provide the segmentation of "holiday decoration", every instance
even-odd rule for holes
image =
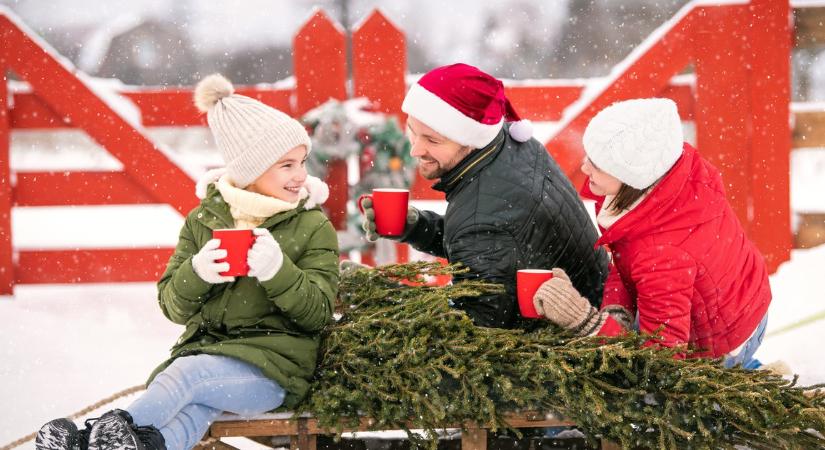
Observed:
[[[375,419],[374,429],[425,429],[430,438],[409,436],[419,444],[435,448],[436,430],[445,426],[475,422],[489,425],[494,429],[507,429],[504,412],[522,410],[556,412],[576,422],[590,437],[601,437],[618,443],[624,448],[654,448],[733,449],[737,444],[754,449],[810,449],[825,446],[825,393],[806,394],[804,389],[770,372],[723,368],[718,360],[672,358],[677,351],[641,345],[652,337],[632,334],[616,338],[575,338],[541,321],[532,321],[520,331],[478,327],[462,312],[448,306],[451,299],[498,291],[501,287],[474,280],[443,287],[422,285],[423,276],[452,274],[461,269],[454,266],[441,267],[438,263],[414,263],[369,269],[347,270],[341,275],[340,296],[343,317],[326,331],[313,389],[300,410],[312,413],[323,425],[335,429],[345,424],[354,425],[363,415]]]
[[[349,198],[353,199],[376,188],[409,188],[414,178],[415,165],[409,151],[410,145],[394,116],[370,111],[369,101],[363,97],[342,101],[332,99],[305,114],[302,120],[309,130],[313,147],[307,163],[309,173],[325,178],[329,161],[356,159],[360,176],[358,181],[350,187]],[[359,214],[354,207],[348,218],[348,231],[340,233],[341,251],[363,250],[369,244],[362,237]]]

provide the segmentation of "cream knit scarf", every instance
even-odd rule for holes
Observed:
[[[252,192],[233,186],[225,174],[217,181],[216,186],[223,198],[230,205],[230,213],[234,219],[236,228],[245,229],[251,229],[257,227],[270,217],[278,213],[295,209],[301,200],[292,203],[286,202],[277,198]]]

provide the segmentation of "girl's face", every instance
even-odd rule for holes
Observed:
[[[307,151],[305,146],[301,145],[294,148],[287,153],[262,174],[251,184],[245,188],[249,191],[270,196],[291,203],[298,201],[300,191],[306,181],[307,173],[305,166]]]
[[[589,177],[589,187],[591,191],[594,194],[601,196],[610,195],[616,195],[619,191],[623,183],[618,179],[601,170],[592,163],[586,156],[583,161],[581,169],[583,173]]]

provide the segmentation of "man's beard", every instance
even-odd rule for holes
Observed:
[[[445,170],[438,161],[432,160],[433,164],[428,164],[426,169],[422,165],[419,160],[418,169],[423,178],[430,180],[440,179],[448,170]]]

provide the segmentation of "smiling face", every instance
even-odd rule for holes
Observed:
[[[410,154],[417,160],[419,173],[425,178],[431,180],[440,178],[446,173],[455,167],[473,150],[469,147],[462,145],[448,139],[420,121],[409,115],[407,122],[407,135],[411,144]]]
[[[247,186],[246,190],[264,195],[271,196],[290,203],[294,203],[300,199],[300,191],[306,181],[307,173],[305,166],[307,151],[305,146],[301,145],[294,148],[287,153],[262,174],[251,184]]]
[[[616,195],[622,186],[622,182],[618,179],[607,173],[601,170],[592,163],[588,157],[585,157],[582,164],[581,169],[584,174],[589,177],[589,189],[595,194],[600,196],[611,195]]]

